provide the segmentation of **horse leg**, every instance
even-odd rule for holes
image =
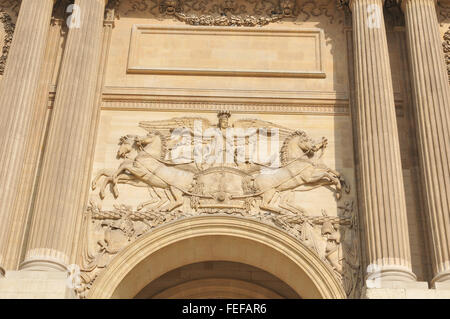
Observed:
[[[101,177],[105,176],[108,177],[113,176],[111,175],[115,172],[113,170],[109,169],[101,169],[94,178],[91,184],[92,190],[94,190],[97,188],[97,184]]]
[[[130,160],[124,160],[126,161],[122,162],[118,168],[112,176],[112,178],[113,184],[117,184],[118,180],[118,177],[123,171],[128,170],[132,173],[131,170],[129,170],[130,165],[128,164],[132,164]]]
[[[169,200],[169,203],[160,210],[165,211],[169,212],[183,204],[183,192],[178,189],[172,186],[171,185],[169,189],[166,193]]]
[[[159,201],[153,208],[152,206],[152,211],[158,211],[159,208],[171,201],[167,194],[168,193],[168,189],[154,188],[155,193],[157,194],[160,200]]]
[[[161,199],[157,193],[156,192],[154,188],[155,187],[149,187],[149,192],[150,196],[152,199],[143,203],[139,204],[139,205],[137,208],[138,211],[142,210],[143,208],[147,206],[155,203],[161,200]]]
[[[113,194],[116,199],[119,195],[119,192],[117,186],[117,184],[129,184],[140,187],[144,186],[146,184],[140,185],[137,184],[139,183],[135,183],[135,179],[131,176],[127,174],[122,174],[118,175],[116,184],[114,184],[113,183],[113,176],[112,178],[113,173],[112,173],[108,175],[103,175],[106,176],[106,177],[100,185],[100,191],[99,193],[101,198],[104,199],[105,195],[106,186],[109,184],[113,184],[113,187]]]
[[[304,177],[306,183],[310,184],[319,183],[325,185],[329,185],[329,184],[337,186],[336,187],[336,189],[339,193],[341,189],[341,185],[338,177],[332,173],[328,172],[330,171],[326,171],[324,172],[310,174],[312,175],[308,177]]]
[[[172,211],[174,209],[179,207],[183,205],[183,192],[180,190],[172,186],[170,187],[170,191],[174,197],[175,201],[174,200],[170,206],[168,211]]]
[[[111,183],[112,183],[112,177],[111,177],[113,173],[111,170],[109,175],[107,170],[104,170],[103,174],[96,177],[97,180],[94,180],[93,182],[92,189],[94,190],[96,189],[98,185],[97,184],[100,177],[105,176],[105,177],[100,184],[100,189],[99,194],[102,200],[103,199],[105,198],[105,190],[107,185]]]
[[[335,175],[331,169],[330,171],[332,172],[327,172],[326,175],[331,181],[332,185],[334,185],[336,189],[336,198],[339,199],[341,198],[342,194],[342,186],[341,181],[339,177],[341,175]]]
[[[274,207],[271,205],[273,201],[274,197],[277,192],[278,191],[274,188],[265,192],[262,197],[262,201],[259,208],[271,211],[276,213],[280,213],[281,212],[279,208]]]

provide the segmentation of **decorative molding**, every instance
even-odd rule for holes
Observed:
[[[252,103],[241,103],[195,102],[155,101],[135,101],[131,100],[115,101],[104,100],[102,103],[102,109],[111,110],[169,110],[192,111],[200,111],[198,110],[208,111],[229,110],[236,113],[245,112],[278,113],[283,113],[337,115],[349,115],[349,109],[347,104],[299,104],[274,104]]]
[[[249,27],[262,26],[272,23],[287,20],[299,22],[309,21],[313,17],[325,16],[330,24],[336,23],[340,24],[343,23],[342,13],[338,11],[338,6],[335,0],[323,0],[319,1],[311,0],[269,0],[263,1],[241,0],[205,0],[200,2],[193,0],[132,0],[123,5],[122,11],[125,16],[140,12],[145,12],[159,19],[170,17],[190,25],[207,26],[245,26]]]
[[[143,100],[181,98],[187,101],[191,101],[197,99],[219,101],[225,98],[229,101],[240,101],[243,99],[250,102],[254,100],[257,102],[264,99],[273,103],[279,103],[276,101],[282,101],[288,103],[301,103],[307,101],[315,103],[334,104],[348,104],[348,92],[327,91],[305,90],[255,89],[215,88],[177,87],[137,87],[115,86],[106,86],[103,95],[104,100]],[[51,91],[55,92],[55,87],[51,87]],[[396,100],[402,96],[398,95]]]
[[[204,96],[200,97],[196,96],[160,96],[125,94],[112,94],[112,92],[107,92],[103,96],[101,110],[126,110],[130,111],[137,110],[147,111],[156,110],[202,111],[215,111],[227,109],[236,113],[256,112],[267,113],[305,114],[328,115],[349,115],[349,101],[344,98],[338,100],[335,95],[329,94],[320,99],[316,96],[312,96],[308,98],[286,99],[281,98],[277,99],[271,99],[248,97],[239,98],[235,97],[230,98],[213,96],[212,97]],[[404,103],[400,93],[395,93],[395,104],[397,116],[402,117],[405,115],[404,110]],[[52,109],[55,97],[55,92],[53,89],[49,95],[48,109]]]

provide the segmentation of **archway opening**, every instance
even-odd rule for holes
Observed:
[[[210,262],[227,262],[244,264],[261,270],[272,275],[290,287],[300,298],[346,298],[341,282],[336,279],[331,268],[324,263],[319,257],[303,244],[278,228],[255,220],[223,215],[218,216],[200,216],[183,219],[160,227],[140,238],[118,254],[94,283],[88,297],[93,298],[134,298],[148,285],[171,271],[192,264]],[[205,286],[208,282],[196,282]]]
[[[140,299],[175,299],[179,298],[188,299],[278,299],[284,298],[295,299],[301,298],[291,287],[281,280],[273,275],[259,268],[251,266],[246,264],[226,261],[209,261],[187,265],[168,272],[155,280],[142,289],[135,298]]]

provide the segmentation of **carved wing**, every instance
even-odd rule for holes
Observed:
[[[180,128],[185,128],[189,130],[193,137],[195,124],[201,123],[201,127],[202,131],[212,126],[209,120],[199,117],[179,117],[166,120],[152,121],[141,121],[139,124],[140,127],[150,132],[153,131],[158,131],[162,134],[168,139],[170,139],[172,133],[175,129]]]
[[[235,122],[234,123],[233,127],[238,128],[248,129],[253,128],[260,129],[258,128],[269,129],[278,129],[280,142],[282,143],[288,136],[292,135],[295,131],[295,130],[290,129],[280,125],[273,123],[272,122],[248,118],[250,119],[242,119]]]
[[[189,163],[191,163],[194,155],[192,146],[194,145],[194,130],[198,130],[197,136],[201,137],[204,131],[212,126],[209,120],[199,117],[179,117],[166,120],[154,121],[143,121],[139,123],[139,126],[149,132],[156,131],[160,132],[166,138],[166,146],[168,151],[165,159],[171,162],[175,162],[179,164],[187,164],[186,168],[179,166],[178,168],[187,170],[196,169],[195,167],[189,167]],[[173,133],[175,129],[183,129],[179,135]],[[177,156],[174,158],[174,153]],[[186,137],[190,137],[187,140]]]

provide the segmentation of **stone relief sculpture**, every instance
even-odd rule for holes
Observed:
[[[335,16],[339,15],[336,1],[332,0],[268,0],[264,1],[246,0],[206,0],[201,2],[192,0],[131,0],[124,8],[124,15],[128,15],[136,12],[146,12],[158,18],[171,17],[191,25],[208,26],[244,26],[249,27],[262,26],[279,21],[286,18],[290,18],[295,21],[308,21],[311,17],[316,16],[325,15],[331,24],[335,20]],[[339,23],[344,22],[339,19]]]
[[[140,126],[149,132],[144,136],[127,135],[120,139],[117,156],[124,159],[117,171],[101,170],[91,183],[94,190],[100,185],[100,197],[104,198],[106,186],[112,184],[114,196],[119,197],[118,184],[123,184],[162,189],[166,193],[168,202],[165,206],[157,205],[158,209],[164,211],[180,210],[183,203],[183,196],[191,197],[191,209],[207,207],[219,208],[223,205],[249,210],[248,200],[258,196],[262,198],[258,208],[281,213],[280,209],[273,206],[276,195],[299,188],[310,189],[322,186],[331,186],[339,199],[344,189],[348,191],[348,187],[340,174],[327,166],[320,160],[328,143],[325,138],[316,143],[300,130],[295,131],[272,123],[253,119],[236,121],[232,127],[233,131],[228,130],[228,112],[220,112],[219,123],[214,125],[204,118],[175,118],[167,121],[151,122],[141,122]],[[269,143],[268,138],[272,138],[273,144],[282,142],[279,153],[266,154],[266,158],[255,159],[256,144]],[[282,196],[281,205],[282,209],[293,211],[292,205]],[[148,203],[142,203],[139,207],[144,208]],[[270,135],[276,134],[275,141]]]
[[[230,126],[230,112],[220,111],[217,125],[202,117],[182,117],[159,121],[143,121],[138,125],[148,132],[143,136],[129,135],[121,137],[118,144],[117,158],[122,161],[117,169],[102,169],[93,177],[92,188],[96,192],[88,207],[85,217],[87,243],[83,261],[82,274],[83,284],[78,291],[81,297],[86,295],[95,279],[117,253],[140,236],[163,224],[182,218],[208,214],[224,214],[256,219],[276,226],[284,230],[305,244],[333,269],[337,277],[341,279],[349,296],[353,293],[359,274],[359,248],[357,244],[357,221],[349,186],[341,174],[327,166],[322,159],[327,146],[327,138],[315,142],[304,131],[291,129],[269,122],[256,119],[238,119]],[[329,216],[324,209],[321,216],[315,216],[300,206],[295,199],[296,192],[306,192],[325,187],[334,193],[337,201],[341,202],[338,216]],[[147,188],[150,194],[135,208],[124,203],[118,185]],[[105,198],[108,185],[116,199],[122,201],[111,209],[103,210],[101,201]]]

